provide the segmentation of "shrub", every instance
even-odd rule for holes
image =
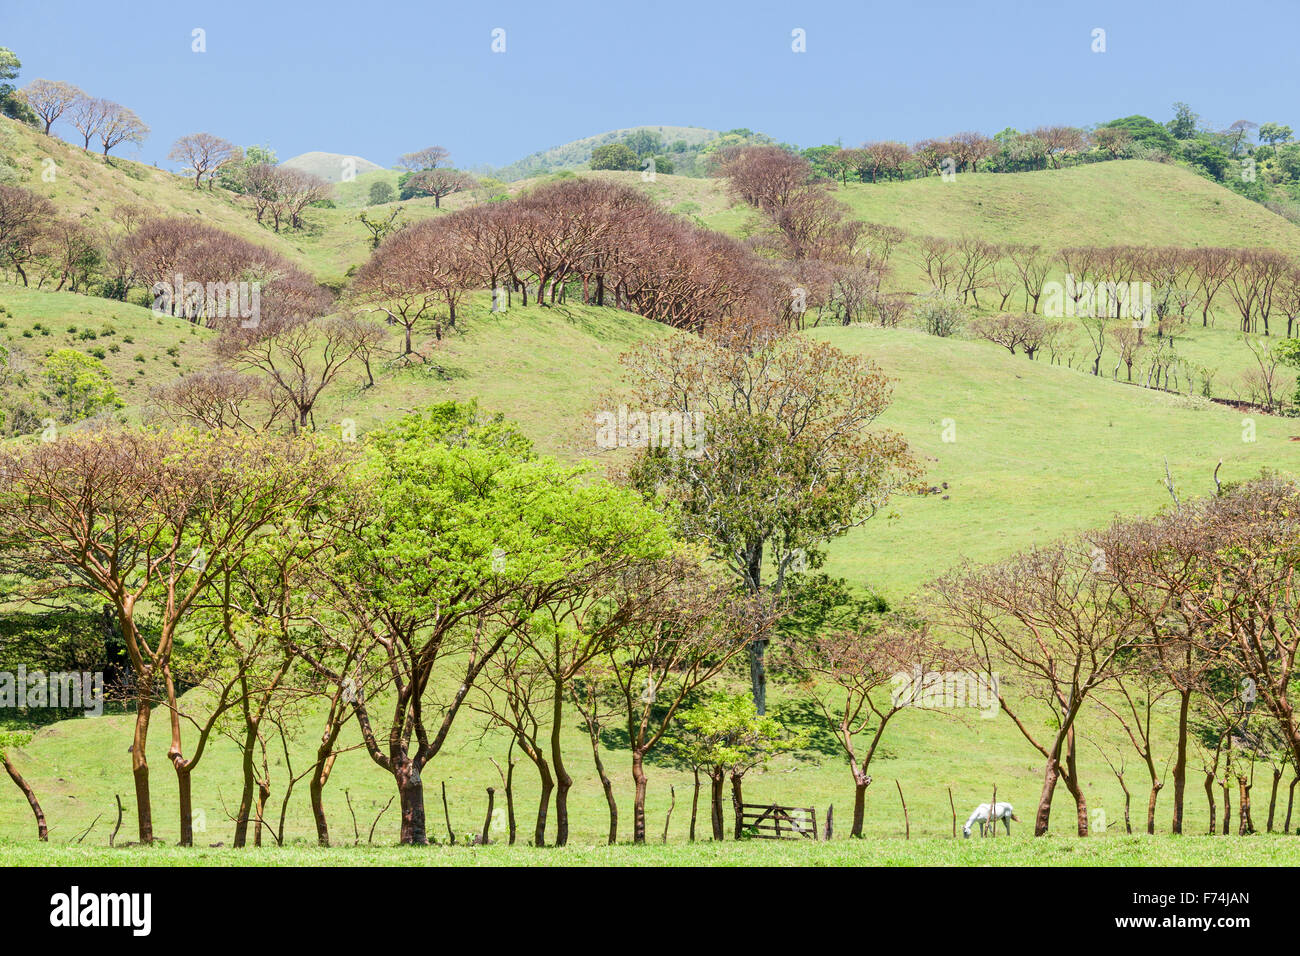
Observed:
[[[952,299],[933,293],[919,298],[913,308],[913,316],[923,329],[929,334],[941,337],[949,337],[962,329],[968,319],[968,314],[964,306]]]

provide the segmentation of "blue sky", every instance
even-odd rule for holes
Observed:
[[[312,149],[361,155],[387,166],[401,153],[435,143],[449,148],[457,165],[505,164],[528,153],[608,129],[647,124],[753,128],[801,146],[888,138],[909,141],[973,128],[988,133],[1049,123],[1084,125],[1138,112],[1165,120],[1181,99],[1220,128],[1240,118],[1300,125],[1294,45],[1300,23],[1298,0],[1233,4],[1200,2],[1027,2],[726,2],[458,2],[206,2],[0,0],[0,45],[12,48],[24,62],[21,83],[39,77],[63,79],[134,108],[154,130],[136,157],[161,163],[175,137],[203,129],[242,144],[270,143],[283,158]],[[206,30],[206,53],[191,51],[193,28]],[[491,52],[494,28],[505,29],[506,52]],[[806,53],[791,51],[794,29],[806,31]],[[1106,30],[1106,52],[1092,52],[1094,28]]]

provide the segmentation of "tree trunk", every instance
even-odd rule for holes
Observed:
[[[643,765],[644,753],[640,750],[634,749],[632,754],[633,768],[633,775],[635,787],[634,796],[634,844],[644,844],[646,835],[646,800],[647,780]]]
[[[1034,836],[1044,836],[1048,831],[1050,821],[1051,803],[1055,787],[1060,774],[1058,751],[1053,753],[1048,759],[1044,774],[1044,780],[1036,813]]]
[[[733,773],[731,777],[732,799],[734,818],[734,839],[739,840],[743,838],[743,810],[742,775]]]
[[[853,819],[850,836],[856,838],[862,838],[863,833],[865,810],[865,793],[871,781],[865,774],[854,772],[855,788],[853,812]]]
[[[689,842],[694,843],[696,839],[696,828],[698,813],[698,803],[700,791],[700,780],[698,767],[694,767],[693,771],[694,783],[693,790],[691,816],[689,832]]]
[[[1255,830],[1251,814],[1251,791],[1253,784],[1249,783],[1246,776],[1238,774],[1239,798],[1239,835],[1243,836],[1253,834]]]
[[[1155,828],[1156,807],[1158,795],[1164,784],[1157,782],[1153,782],[1151,788],[1149,796],[1147,816],[1147,833],[1154,836]]]
[[[1173,768],[1174,788],[1174,807],[1171,828],[1172,833],[1180,835],[1183,831],[1184,799],[1185,795],[1187,760],[1188,722],[1191,690],[1181,690],[1180,697],[1177,752],[1176,760]]]
[[[608,807],[609,817],[608,844],[612,846],[617,843],[618,815],[617,803],[611,779],[606,771],[599,753],[598,743],[594,748],[594,762],[602,787]]]
[[[419,768],[407,757],[403,756],[394,761],[394,777],[399,790],[401,813],[400,842],[404,845],[428,845],[428,840],[426,828],[423,784]]]
[[[711,819],[713,840],[719,842],[724,839],[724,832],[722,802],[722,795],[724,779],[723,773],[719,771],[709,771],[711,787]]]
[[[1205,776],[1204,785],[1209,811],[1209,820],[1208,835],[1214,835],[1216,831],[1216,803],[1213,792],[1213,784],[1214,778],[1212,773],[1207,772]]]
[[[555,846],[566,846],[569,828],[567,801],[567,795],[573,782],[564,765],[561,744],[564,693],[563,682],[557,678],[554,682],[552,725],[550,743],[556,786],[555,799],[557,828]]]
[[[245,709],[245,733],[243,745],[242,765],[243,781],[232,846],[236,848],[246,847],[248,827],[253,805],[254,792],[256,785],[253,757],[254,746],[257,738],[257,723]],[[247,701],[247,688],[244,692]]]
[[[508,837],[508,845],[514,846],[517,836],[517,830],[513,786],[514,761],[510,759],[509,752],[507,758],[508,763],[505,786],[507,805]]]
[[[754,639],[750,646],[750,671],[753,696],[757,715],[765,715],[766,705],[766,676],[764,659],[767,642],[765,638]]]
[[[1273,768],[1272,775],[1272,781],[1266,828],[1267,832],[1272,833],[1274,829],[1275,814],[1276,810],[1278,793],[1282,772],[1282,768]]]
[[[141,687],[146,689],[137,692],[137,709],[132,748],[133,777],[137,808],[139,842],[145,845],[153,843],[150,790],[146,749],[148,728],[151,710],[148,699],[149,674],[143,677],[137,676]]]
[[[341,728],[341,721],[333,720],[323,737],[317,753],[317,760],[309,785],[310,801],[317,832],[318,844],[324,847],[330,846],[327,820],[323,802],[323,789],[327,782],[335,759],[334,750]]]
[[[180,820],[180,834],[178,845],[189,847],[193,846],[193,823],[192,790],[190,767],[186,766],[183,760],[178,760],[176,766]]]
[[[537,847],[545,846],[545,834],[551,797],[555,784],[548,762],[539,753],[535,761],[538,771],[541,785],[538,808],[535,823],[533,845]]]
[[[34,791],[18,771],[10,759],[7,753],[0,753],[0,757],[3,761],[4,768],[10,777],[23,793],[31,808],[37,823],[39,841],[48,843],[48,832],[46,820],[41,807]]]

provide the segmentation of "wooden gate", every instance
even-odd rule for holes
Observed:
[[[769,805],[742,804],[742,831],[748,836],[761,839],[818,839],[815,810],[811,808],[790,807],[773,804]]]

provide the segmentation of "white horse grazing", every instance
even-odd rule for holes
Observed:
[[[990,825],[989,820],[989,804],[985,803],[977,806],[963,827],[963,834],[965,838],[970,838],[972,825],[978,821],[981,836],[986,835],[986,827]],[[1010,821],[1021,822],[1014,814],[1012,804],[1004,802],[997,802],[992,824],[995,828],[997,820],[1001,820],[1005,825],[1007,834],[1010,835]]]

